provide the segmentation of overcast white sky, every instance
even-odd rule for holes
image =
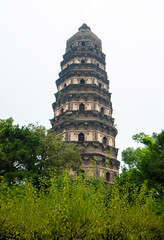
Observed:
[[[25,125],[36,122],[50,128],[49,119],[53,118],[53,113],[51,105],[55,101],[54,94],[57,91],[55,82],[58,78],[58,74],[60,71],[60,63],[65,52],[66,40],[79,30],[77,29],[85,22],[91,29],[102,41],[103,51],[106,55],[107,68],[106,68],[110,82],[110,92],[112,92],[113,114],[118,130],[118,135],[116,139],[116,145],[121,151],[129,146],[136,146],[131,138],[134,133],[144,132],[150,134],[154,132],[160,132],[164,127],[164,13],[164,0],[84,0],[80,1],[74,0],[0,0],[0,118],[5,119],[13,116],[16,124]]]

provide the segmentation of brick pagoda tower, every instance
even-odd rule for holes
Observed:
[[[79,31],[67,40],[66,48],[66,52],[63,56],[63,60],[61,63],[61,71],[59,74],[59,79],[56,80],[58,91],[55,95],[57,100],[52,105],[54,113],[54,118],[51,120],[52,128],[57,134],[62,134],[66,142],[73,142],[82,145],[85,150],[82,154],[83,162],[82,168],[85,173],[89,170],[94,168],[95,177],[104,176],[105,180],[112,183],[114,175],[119,173],[119,167],[120,163],[117,159],[117,155],[118,149],[115,148],[115,138],[117,134],[117,130],[114,126],[114,120],[112,117],[112,112],[111,93],[109,93],[109,82],[105,68],[105,55],[102,51],[102,46],[101,41],[91,30],[85,23],[78,29]],[[96,155],[96,166],[93,165],[93,159]],[[109,156],[109,161],[105,158]]]

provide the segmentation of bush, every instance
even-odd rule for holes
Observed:
[[[16,180],[14,185],[10,187],[3,181],[1,181],[0,216],[0,239],[77,239],[127,239],[131,240],[146,239],[150,240],[163,239],[163,226],[162,217],[155,214],[152,207],[154,200],[151,195],[148,195],[146,186],[143,186],[138,194],[138,189],[133,189],[133,192],[129,194],[129,189],[126,185],[120,189],[119,186],[104,185],[104,181],[85,178],[84,175],[70,177],[68,173],[64,172],[62,176],[52,176],[50,180],[46,179],[40,180],[40,188],[38,189],[33,186],[31,181],[23,181],[18,183]]]

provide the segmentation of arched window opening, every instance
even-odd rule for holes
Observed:
[[[81,132],[78,136],[78,141],[82,141],[80,142],[84,141],[84,134],[82,133]]]
[[[82,111],[86,110],[85,109],[85,106],[82,102],[79,106],[79,110]]]
[[[85,80],[83,79],[81,79],[80,82],[80,84],[85,84]]]
[[[82,46],[85,46],[85,42],[83,40],[82,42]]]
[[[102,86],[102,84],[100,82],[99,85],[100,89]]]
[[[103,137],[102,143],[106,145],[107,143],[107,138],[105,137]]]
[[[104,114],[104,108],[102,106],[101,110],[101,114]]]
[[[61,114],[63,114],[64,110],[65,109],[61,108]]]
[[[108,181],[109,183],[110,179],[110,173],[108,171],[105,176],[106,181]]]
[[[86,62],[84,61],[86,60],[82,59],[81,62],[83,64]]]

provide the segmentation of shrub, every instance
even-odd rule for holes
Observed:
[[[103,181],[99,180],[89,179],[83,175],[69,177],[69,173],[65,172],[60,176],[53,176],[49,179],[40,180],[40,186],[39,190],[32,185],[31,181],[23,181],[10,187],[3,181],[1,182],[0,215],[0,239],[89,239],[127,239],[131,240],[146,239],[163,239],[162,217],[155,214],[152,209],[152,196],[147,194],[147,189],[144,185],[138,194],[138,189],[133,189],[133,193],[129,193],[129,189],[126,185],[121,188],[118,186],[105,185]]]

